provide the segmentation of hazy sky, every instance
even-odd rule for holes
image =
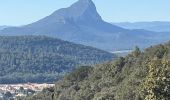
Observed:
[[[170,0],[93,0],[96,5],[98,11],[104,20],[108,21],[109,22],[122,22],[127,21],[131,22],[138,21],[170,21]],[[73,3],[77,1],[78,0],[0,0],[0,25],[22,25],[34,22],[50,14],[56,10],[60,8],[64,8],[67,7]]]

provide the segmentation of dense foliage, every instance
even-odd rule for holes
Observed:
[[[84,67],[81,68],[74,73],[74,72],[68,76],[64,76],[66,77],[61,81],[57,82],[54,89],[54,92],[49,92],[52,94],[48,95],[49,94],[43,94],[44,97],[49,97],[49,100],[105,100],[159,100],[170,100],[170,64],[169,60],[170,56],[170,42],[164,45],[159,45],[154,47],[150,47],[143,52],[141,52],[138,47],[134,52],[125,57],[121,57],[119,60],[112,62],[106,63],[101,65],[97,65],[94,67],[85,67],[89,69],[84,69]],[[38,98],[42,100],[44,100],[40,92],[40,94],[39,94],[28,99],[29,100],[35,100]],[[49,95],[55,95],[53,97]]]
[[[149,74],[146,78],[144,83],[143,86],[142,85],[145,100],[169,100],[170,98],[170,74],[169,70],[170,72],[169,65],[170,67],[170,62],[165,59],[161,60],[154,60],[150,63],[149,70]],[[157,67],[157,66],[161,66],[162,67]]]
[[[31,82],[51,82],[55,81],[65,74],[65,73],[69,72],[73,70],[77,67],[81,65],[90,65],[104,62],[113,59],[114,57],[113,55],[107,52],[90,47],[85,46],[71,43],[54,38],[51,38],[43,36],[22,36],[18,37],[8,36],[1,36],[0,39],[0,83],[10,83]]]

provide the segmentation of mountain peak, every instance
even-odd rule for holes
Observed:
[[[126,30],[119,27],[118,27],[104,21],[101,17],[97,11],[96,7],[92,0],[77,0],[77,2],[76,2],[69,7],[60,9],[55,11],[55,12],[48,16],[33,23],[17,28],[13,27],[14,28],[8,28],[0,31],[0,34],[12,34],[23,35],[21,34],[41,35],[54,36],[61,39],[73,42],[80,44],[83,44],[96,47],[98,46],[99,48],[103,47],[101,43],[98,41],[109,41],[102,38],[104,37],[106,33],[107,34],[106,36],[114,35],[113,33],[125,31],[123,30]],[[111,40],[112,40],[115,38],[113,37]]]
[[[92,0],[80,0],[75,3],[70,6],[72,7],[76,6],[85,10],[89,8],[92,10],[93,9],[97,10],[96,9],[95,5]]]
[[[80,21],[84,20],[82,21],[86,20],[87,22],[87,18],[90,19],[91,19],[95,21],[96,20],[101,20],[101,18],[96,9],[95,5],[92,0],[79,0],[73,4],[69,7],[67,8],[63,8],[58,10],[53,13],[51,17],[60,18],[59,20],[62,19],[73,19],[75,21],[82,20]]]
[[[84,3],[85,4],[89,4],[93,3],[92,0],[79,0],[78,2]]]

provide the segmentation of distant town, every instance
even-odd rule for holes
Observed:
[[[34,95],[40,92],[45,88],[49,88],[54,86],[56,84],[51,84],[43,83],[45,84],[31,83],[26,83],[24,84],[0,84],[0,100],[5,100],[3,99],[7,100],[5,99],[10,100],[14,100],[18,97],[24,97]]]

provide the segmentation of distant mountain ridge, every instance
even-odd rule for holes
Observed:
[[[101,16],[98,13],[94,4],[91,0],[78,0],[78,1],[69,7],[67,8],[63,8],[56,11],[50,15],[36,22],[20,27],[7,28],[3,30],[0,31],[0,35],[8,35],[12,36],[21,35],[45,35],[58,38],[76,43],[95,47],[103,50],[110,51],[120,50],[131,49],[136,45],[142,48],[143,48],[159,43],[168,41],[170,38],[170,33],[162,33],[154,32],[143,30],[130,30],[119,27],[106,22],[102,20]]]
[[[2,30],[10,26],[0,26],[0,30]]]
[[[102,63],[108,61],[113,60],[116,56],[110,53],[91,47],[81,45],[72,43],[55,38],[52,38],[44,36],[1,36],[0,39],[0,84],[15,83],[39,82],[51,82],[56,81],[61,78],[64,74],[70,72],[80,66],[91,65]]]
[[[118,26],[121,27],[128,29],[143,29],[151,31],[160,32],[170,32],[170,22],[166,21],[155,21],[151,22],[138,22],[130,23],[132,22],[127,22],[113,23],[113,24]]]

